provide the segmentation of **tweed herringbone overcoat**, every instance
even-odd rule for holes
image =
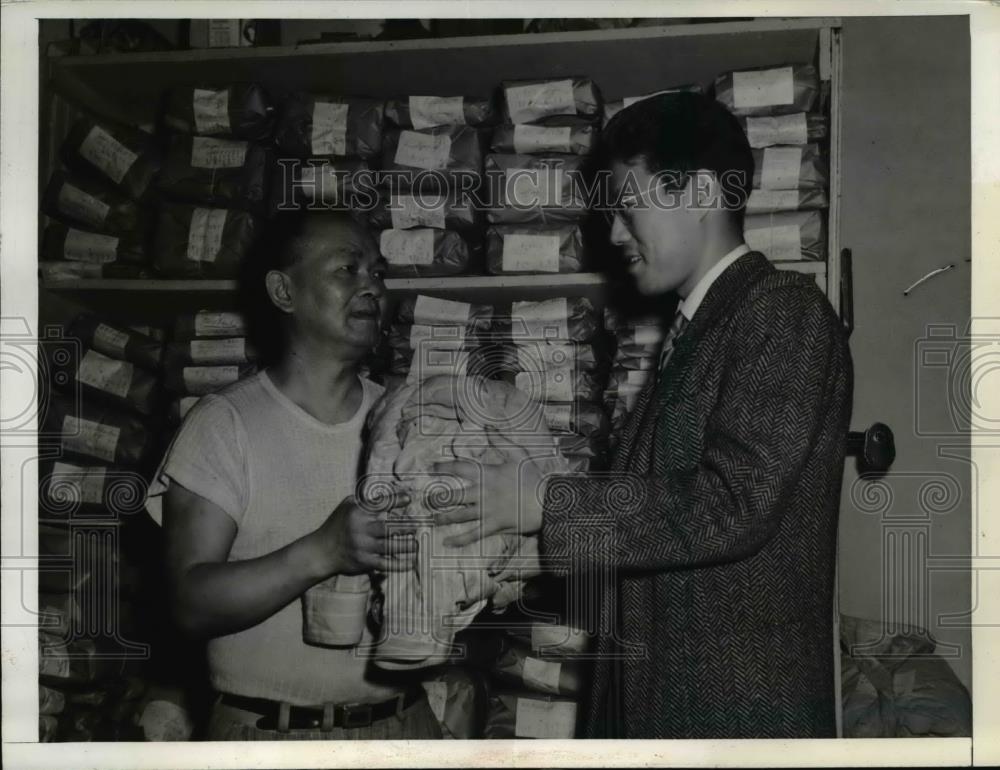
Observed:
[[[810,277],[775,269],[762,254],[751,252],[738,259],[714,282],[683,334],[658,381],[644,390],[626,427],[611,472],[604,476],[556,477],[547,485],[541,547],[554,569],[579,582],[577,597],[594,600],[598,658],[581,730],[585,737],[682,738],[833,737],[835,733],[832,615],[838,510],[854,379],[845,333],[829,303]]]

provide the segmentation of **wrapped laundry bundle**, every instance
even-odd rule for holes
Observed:
[[[141,234],[118,236],[91,232],[67,226],[53,220],[44,230],[41,254],[45,259],[55,261],[61,260],[86,263],[102,268],[113,264],[128,266],[143,266],[148,262],[147,255]]]
[[[73,392],[78,386],[84,398],[106,403],[128,410],[133,410],[144,415],[152,415],[157,405],[159,383],[156,374],[127,361],[106,356],[96,350],[90,349],[84,352],[77,362],[72,381],[67,381],[65,387]]]
[[[492,99],[457,96],[411,96],[404,98],[388,100],[385,105],[385,119],[393,125],[402,128],[423,129],[446,125],[486,126],[495,123],[498,117]]]
[[[139,331],[120,325],[108,322],[88,313],[84,313],[75,318],[68,327],[68,334],[79,341],[84,346],[95,350],[108,357],[131,362],[152,371],[159,369],[163,352],[163,343]]]
[[[490,305],[466,303],[423,295],[404,297],[399,303],[396,310],[396,319],[403,324],[417,324],[433,326],[463,325],[469,335],[484,333],[490,331],[494,308]]]
[[[379,251],[388,263],[387,277],[430,277],[454,275],[466,272],[470,259],[470,246],[457,232],[427,228],[382,230],[379,236]]]
[[[551,119],[572,116],[596,119],[601,115],[602,102],[599,90],[592,80],[582,77],[556,79],[507,81],[502,84],[505,122],[511,124],[536,123],[544,124]]]
[[[269,146],[245,141],[181,135],[175,135],[171,138],[166,158],[157,181],[158,189],[167,195],[183,200],[221,207],[233,207],[264,214],[269,206],[268,185],[274,174],[275,154]]]
[[[381,154],[385,103],[379,100],[322,96],[303,93],[293,93],[284,101],[273,137],[281,152],[300,157],[322,157],[345,156],[371,159]]]
[[[599,437],[607,435],[609,428],[608,416],[598,404],[583,402],[575,403],[546,403],[543,408],[545,422],[549,429],[555,433],[569,433],[592,437]]]
[[[603,110],[603,122],[605,127],[615,115],[623,109],[628,107],[637,102],[665,94],[684,92],[702,93],[702,89],[700,85],[696,84],[688,84],[668,88],[637,96],[625,97],[621,101],[605,102]]]
[[[754,165],[753,188],[767,190],[825,190],[829,183],[829,167],[817,144],[807,144],[799,146],[778,146],[752,150]]]
[[[456,666],[449,666],[430,679],[420,682],[426,692],[429,704],[441,729],[443,739],[477,739],[482,737],[482,726],[485,720],[488,693],[486,684],[481,675],[476,672]]]
[[[781,67],[723,73],[715,79],[715,97],[736,116],[751,116],[774,115],[810,112],[816,104],[819,91],[819,79],[816,69],[810,64],[794,64]]]
[[[744,224],[744,234],[747,244],[753,249],[762,253],[773,261],[825,260],[827,256],[827,237],[825,216],[819,211],[790,211],[767,214],[747,215]]]
[[[194,365],[220,365],[245,364],[255,360],[255,352],[244,336],[243,337],[215,338],[176,341],[168,344],[166,352],[166,365],[173,369]]]
[[[232,311],[200,310],[194,313],[181,313],[176,316],[174,331],[174,339],[179,340],[187,340],[204,337],[216,338],[225,337],[240,337],[246,335],[246,323],[241,313]]]
[[[177,394],[200,396],[217,391],[233,383],[250,375],[256,371],[256,366],[251,363],[239,365],[199,366],[187,366],[177,369],[170,369],[166,371],[165,382],[168,389]]]
[[[530,645],[520,640],[508,637],[505,641],[504,648],[492,666],[492,673],[500,682],[512,687],[523,688],[536,692],[572,697],[581,695],[584,686],[582,667],[570,660],[560,660],[534,655]]]
[[[477,226],[480,218],[473,204],[471,197],[454,195],[449,196],[415,192],[417,193],[383,193],[377,204],[368,214],[368,222],[371,227],[382,229],[407,229],[417,227],[425,227],[452,230],[462,230]]]
[[[102,463],[129,466],[139,465],[147,456],[153,442],[145,424],[138,418],[113,407],[101,405],[87,401],[77,404],[67,397],[59,394],[51,394],[45,417],[43,440],[49,437],[56,438],[64,452],[89,460],[96,460]]]
[[[487,230],[487,271],[492,274],[559,273],[574,273],[583,270],[583,250],[582,235],[577,225],[494,225]]]
[[[139,512],[144,502],[147,486],[142,476],[130,470],[58,460],[44,463],[39,472],[40,488],[39,504],[40,514],[55,519],[68,519],[81,510],[90,511],[105,510],[112,514],[123,514]]]
[[[491,148],[494,153],[530,154],[537,153],[563,153],[581,155],[588,155],[595,149],[598,137],[598,128],[590,123],[578,122],[565,125],[543,125],[523,124],[498,126],[493,132]]]
[[[490,205],[487,210],[487,221],[500,224],[577,222],[586,215],[587,207],[583,192],[583,157],[571,155],[553,155],[540,156],[509,154],[491,154],[486,156],[485,169],[488,180]]]
[[[393,188],[432,190],[436,192],[447,192],[453,184],[458,189],[469,189],[458,181],[461,177],[478,180],[483,171],[484,137],[482,129],[466,126],[439,126],[420,130],[410,129],[390,129],[385,132],[382,151],[382,171],[392,175]]]
[[[587,297],[557,297],[539,301],[512,302],[510,311],[499,319],[497,325],[504,330],[516,344],[522,344],[553,340],[581,342],[589,341],[601,328],[601,316]]]
[[[746,117],[738,118],[746,134],[751,148],[763,148],[776,145],[801,145],[817,142],[827,137],[827,125],[825,116],[821,114],[800,112],[784,115]]]
[[[41,630],[39,634],[39,657],[40,681],[49,686],[61,689],[68,687],[88,685],[108,679],[121,673],[124,667],[124,662],[122,658],[109,655],[107,650],[101,650],[95,640],[83,638],[76,639],[68,643]]]
[[[747,201],[746,214],[750,215],[791,211],[822,209],[828,208],[829,203],[826,189],[789,190],[773,190],[753,189]]]
[[[61,156],[67,167],[84,175],[96,173],[98,177],[110,183],[134,200],[143,200],[150,191],[151,183],[159,168],[161,160],[152,137],[140,131],[97,121],[85,117],[78,120],[71,130],[61,148]]]
[[[154,268],[163,276],[181,278],[234,278],[238,276],[241,265],[252,247],[257,233],[257,222],[250,213],[236,209],[204,208],[180,204],[163,203],[158,210],[154,244]]]
[[[244,140],[259,141],[269,138],[272,129],[275,111],[266,92],[260,85],[253,83],[239,83],[220,88],[210,87],[180,87],[171,89],[167,92],[163,121],[166,128],[179,133],[203,136],[214,136]]]
[[[625,369],[616,367],[611,372],[609,379],[605,387],[605,396],[609,398],[617,398],[619,393],[626,394],[630,397],[632,393],[640,391],[650,380],[654,378],[656,373],[654,368],[640,369]]]
[[[376,174],[365,160],[357,158],[334,157],[329,159],[313,159],[306,161],[295,159],[279,159],[275,166],[271,189],[273,200],[272,210],[281,210],[300,205],[337,208],[350,207],[356,195],[374,195],[376,184]]]
[[[38,261],[38,275],[43,282],[52,282],[106,279],[140,279],[153,277],[152,271],[144,266],[131,264],[78,262],[60,259]]]
[[[484,735],[488,739],[534,738],[539,739],[571,739],[575,737],[578,717],[578,703],[574,699],[531,693],[498,692],[490,695],[488,712]]]
[[[39,715],[56,715],[62,712],[65,708],[66,703],[65,696],[61,691],[42,685],[39,688]]]
[[[122,236],[135,236],[143,231],[146,224],[144,211],[132,200],[115,188],[82,176],[71,175],[57,170],[51,177],[44,194],[42,208],[45,213],[90,231]]]
[[[561,403],[584,401],[600,401],[603,390],[600,380],[591,372],[574,371],[571,367],[566,369],[549,369],[542,372],[519,372],[514,379],[515,386],[533,400],[548,403],[554,402]]]
[[[79,603],[74,592],[49,593],[39,592],[39,616],[38,623],[39,629],[55,637],[67,639],[76,633],[83,622],[83,618]],[[48,533],[56,531],[55,527],[42,525],[42,542],[48,539]],[[60,539],[64,544],[67,540],[65,528],[59,528]],[[67,555],[69,554],[41,554],[54,556]]]
[[[508,459],[507,442],[518,443],[525,423],[531,423],[531,448],[524,447],[542,475],[565,472],[566,466],[541,421],[540,409],[507,383],[475,377],[442,376],[429,378],[418,385],[392,383],[372,412],[369,450],[363,488],[364,499],[377,502],[389,484],[404,487],[412,499],[402,515],[418,523],[417,539],[420,544],[415,570],[388,574],[380,587],[384,596],[383,631],[374,653],[375,665],[390,669],[426,667],[447,661],[455,634],[467,626],[499,588],[495,578],[515,561],[537,559],[537,540],[512,533],[493,535],[464,547],[445,547],[443,539],[465,529],[465,525],[433,525],[434,509],[429,503],[460,499],[462,493],[456,479],[436,473],[435,463],[462,460],[485,466],[501,464]]]

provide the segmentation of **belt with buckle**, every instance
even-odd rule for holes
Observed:
[[[346,729],[366,727],[375,722],[400,713],[424,697],[424,689],[417,687],[384,702],[365,704],[328,704],[312,707],[298,706],[268,699],[250,697],[226,693],[221,694],[220,703],[260,715],[255,727],[267,730],[280,730],[281,710],[288,709],[287,729],[331,730],[336,727]]]

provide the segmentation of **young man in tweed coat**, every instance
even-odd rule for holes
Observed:
[[[470,520],[470,538],[509,528],[538,532],[551,570],[572,576],[595,571],[604,576],[599,598],[598,659],[584,726],[588,737],[676,738],[834,737],[835,721],[832,613],[838,508],[852,396],[852,367],[845,336],[832,308],[810,277],[778,270],[743,242],[743,210],[753,176],[753,158],[739,123],[720,104],[699,94],[667,94],[639,102],[617,115],[605,131],[605,149],[615,188],[622,193],[610,233],[641,293],[680,300],[656,377],[643,391],[625,430],[610,474],[528,479],[512,465],[490,473],[470,494],[467,506],[447,513],[446,520]]]

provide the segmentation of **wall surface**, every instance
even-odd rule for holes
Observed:
[[[971,689],[970,633],[962,616],[972,605],[969,571],[949,566],[947,557],[969,555],[974,482],[966,436],[952,406],[969,389],[961,339],[970,316],[970,99],[968,18],[954,17],[844,19],[843,29],[843,154],[842,247],[853,249],[856,328],[851,343],[855,366],[854,429],[864,429],[877,420],[890,425],[896,437],[897,459],[884,483],[861,482],[849,464],[842,505],[840,576],[842,612],[867,618],[887,617],[927,626],[963,682]],[[929,271],[952,263],[956,266],[903,296],[902,290]],[[930,325],[945,325],[944,336],[927,341]]]

